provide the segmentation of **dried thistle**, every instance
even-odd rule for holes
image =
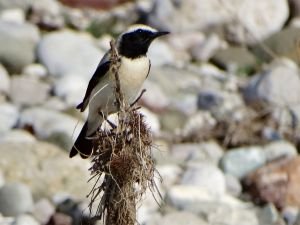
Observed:
[[[143,115],[138,112],[135,104],[129,105],[124,99],[120,83],[118,71],[120,66],[120,60],[114,42],[111,42],[111,59],[112,71],[116,85],[115,90],[116,103],[118,110],[118,125],[113,127],[109,130],[100,130],[97,135],[92,160],[92,167],[90,168],[92,176],[91,180],[95,181],[94,187],[89,194],[91,200],[89,206],[90,212],[96,201],[100,199],[100,203],[98,204],[95,219],[103,219],[105,225],[134,225],[136,221],[136,205],[141,199],[147,188],[154,191],[156,187],[153,180],[155,169],[153,159],[151,155],[152,136],[150,131],[145,123]]]

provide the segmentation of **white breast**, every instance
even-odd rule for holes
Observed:
[[[115,82],[115,78],[113,73],[109,72],[109,75],[102,79],[97,85],[92,92],[91,97],[89,104],[88,129],[88,135],[89,135],[96,131],[101,124],[103,120],[99,118],[99,111],[100,111],[107,115],[116,112],[116,106],[114,105],[115,99],[114,92]],[[143,57],[136,59],[132,60],[124,57],[122,57],[120,66],[119,71],[119,75],[121,86],[122,93],[123,93],[126,100],[129,104],[133,102],[137,97],[148,74],[150,65],[150,61],[147,57]]]
[[[150,62],[148,58],[146,57],[142,57],[135,59],[131,59],[123,57],[122,57],[121,61],[121,65],[119,70],[119,74],[121,86],[123,92],[128,102],[131,103],[134,101],[138,94],[148,74],[149,70]]]

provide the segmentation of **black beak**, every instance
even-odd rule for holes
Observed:
[[[153,36],[153,40],[155,38],[169,34],[171,32],[163,31],[157,31],[159,32],[155,32]]]

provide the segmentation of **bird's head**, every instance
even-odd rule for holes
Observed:
[[[131,26],[123,33],[118,37],[117,44],[118,50],[120,54],[126,57],[134,59],[143,56],[145,56],[152,41],[158,37],[168,34],[170,32],[166,32],[158,31],[155,29],[145,25],[143,25],[137,24],[139,25],[135,25]]]

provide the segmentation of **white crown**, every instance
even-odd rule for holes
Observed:
[[[130,33],[135,31],[139,29],[145,30],[153,32],[157,32],[157,30],[149,26],[141,24],[135,24],[133,25],[132,25],[122,34],[126,33]]]

